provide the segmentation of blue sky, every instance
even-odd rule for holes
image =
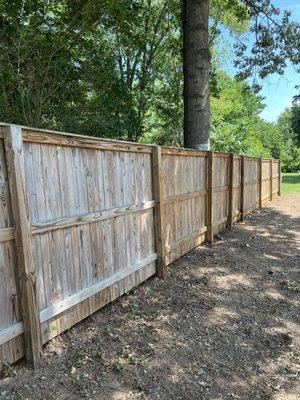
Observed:
[[[294,68],[289,64],[283,77],[274,74],[268,77],[263,83],[263,87],[260,93],[265,98],[264,103],[267,105],[261,115],[264,120],[271,122],[275,122],[280,113],[287,107],[291,105],[293,96],[296,94],[295,84],[300,84],[300,78],[299,74],[295,72]],[[292,12],[291,19],[300,23],[300,0],[273,0],[272,3],[283,10],[289,10]],[[229,73],[234,74],[234,69],[232,65],[232,60],[228,60],[225,66]],[[226,31],[224,32],[225,39],[229,41],[230,44],[233,40]]]

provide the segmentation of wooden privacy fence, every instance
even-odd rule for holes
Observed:
[[[211,243],[216,232],[240,219],[256,208],[261,207],[276,194],[280,194],[280,161],[246,157],[233,154],[161,147],[66,134],[4,124],[0,125],[0,360],[11,363],[26,355],[27,361],[38,366],[43,344],[156,273],[163,278],[166,266],[207,239]]]

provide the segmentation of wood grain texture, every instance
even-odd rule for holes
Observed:
[[[97,149],[116,151],[152,153],[152,146],[130,142],[109,140],[102,139],[85,136],[76,135],[59,133],[55,132],[38,130],[36,131],[24,129],[23,132],[23,140],[27,142],[56,145],[61,146],[67,146],[84,148]]]
[[[4,229],[0,229],[0,243],[3,242],[11,240],[13,240],[15,236],[14,233],[14,229],[12,228],[2,228]]]
[[[164,203],[170,203],[179,202],[190,199],[195,198],[202,196],[204,196],[207,194],[207,190],[206,189],[198,191],[185,193],[177,195],[167,197],[163,199]]]
[[[162,147],[162,154],[164,155],[190,157],[206,157],[206,152],[199,150],[182,148],[168,147]]]
[[[272,201],[273,197],[273,166],[272,159],[268,162],[270,162],[270,201]]]
[[[19,303],[19,294],[16,270],[16,252],[14,240],[14,235],[13,220],[6,161],[4,143],[3,138],[0,142],[0,343],[0,362],[12,363],[16,361],[24,355],[24,345],[23,334],[17,332],[16,336],[7,336],[7,332],[15,332],[15,326],[20,324],[21,318]]]
[[[154,218],[154,225],[156,246],[156,250],[158,255],[157,262],[157,273],[159,277],[164,279],[166,276],[166,267],[164,249],[165,251],[164,238],[164,202],[162,188],[163,183],[162,170],[162,161],[161,148],[157,147],[154,151],[152,157],[152,172],[153,192],[153,196],[156,201],[156,204]]]
[[[129,268],[155,253],[154,234],[154,206],[152,180],[152,153],[145,152],[116,150],[63,144],[43,143],[26,141],[24,146],[26,159],[26,177],[30,201],[30,210],[36,258],[42,266],[39,273],[40,289],[40,310],[60,310],[58,315],[50,315],[48,320],[42,320],[42,329],[43,343],[97,310],[112,299],[116,298],[155,273],[155,261],[133,271]],[[67,309],[60,309],[60,304],[66,304],[73,298],[80,299]],[[81,298],[82,293],[88,293],[91,288],[95,289],[88,298]]]
[[[281,162],[279,159],[278,166],[278,173],[279,177],[278,182],[278,195],[281,196],[282,192],[282,175]]]
[[[262,158],[260,158],[259,163],[259,208],[262,208],[262,204],[263,188],[263,162]]]
[[[111,209],[109,210],[97,211],[77,216],[63,218],[49,222],[38,224],[32,224],[32,234],[39,234],[55,230],[69,228],[73,226],[77,226],[99,222],[104,220],[127,215],[145,210],[147,210],[155,207],[155,201],[148,201],[148,202],[137,204],[133,204]],[[1,239],[1,230],[0,232],[0,241]]]
[[[244,163],[244,208],[248,210],[250,208],[255,204],[259,204],[260,180],[260,158],[252,158],[246,157]]]
[[[213,178],[213,226],[214,234],[218,232],[222,227],[218,228],[218,225],[222,225],[224,221],[228,220],[229,210],[229,196],[230,186],[229,182],[230,176],[230,155],[227,153],[214,153]]]
[[[227,221],[227,225],[230,229],[233,223],[234,201],[234,171],[235,167],[234,158],[234,154],[230,154],[229,159],[229,170],[228,187],[229,185],[228,192],[228,210]]]
[[[164,148],[162,150],[162,170],[163,182],[162,187],[164,207],[164,236],[165,253],[166,264],[170,263],[201,243],[205,240],[206,223],[205,219],[206,211],[207,184],[206,175],[207,169],[206,158],[203,154],[199,157],[198,153],[188,152],[181,154],[177,151],[172,154]]]
[[[18,322],[0,331],[0,346],[14,338],[20,335],[24,332],[23,323],[19,322]]]
[[[157,255],[158,254],[154,253],[141,261],[133,265],[118,272],[111,276],[83,289],[75,294],[65,298],[65,299],[45,309],[41,310],[40,315],[40,319],[41,323],[42,323],[58,315],[81,302],[88,299],[93,296],[100,292],[104,289],[109,287],[145,267],[157,260]]]
[[[244,212],[245,204],[244,206],[245,198],[245,156],[241,156],[241,167],[240,172],[241,176],[240,181],[241,186],[240,195],[240,218],[242,222],[244,218]]]
[[[21,295],[21,304],[23,319],[27,361],[37,368],[40,364],[42,347],[41,342],[41,336],[39,316],[39,309],[37,296],[35,264],[34,264],[30,222],[29,207],[27,195],[24,166],[25,168],[22,136],[22,132],[20,128],[16,126],[5,127],[4,134],[5,146],[8,169],[9,182],[15,226],[15,240],[17,252],[19,284]]]
[[[207,207],[206,211],[207,215],[207,239],[211,244],[213,243],[214,233],[214,184],[215,184],[213,179],[214,177],[214,153],[212,152],[208,152],[207,159]]]
[[[20,127],[6,126],[5,130],[15,129],[16,136],[4,135],[7,145],[5,158],[4,141],[0,136],[0,361],[13,362],[23,356],[25,351],[24,340],[28,343],[27,327],[35,318],[40,326],[42,342],[46,342],[130,290],[156,273],[165,276],[165,267],[207,239],[212,242],[214,233],[232,224],[259,206],[260,198],[263,204],[280,190],[280,169],[277,160],[260,159],[221,152],[213,153],[187,149],[167,148],[100,139],[28,128],[23,129],[23,144]],[[26,270],[18,286],[15,242]],[[33,319],[27,312],[29,305],[23,298],[37,296]],[[18,219],[16,227],[22,226],[21,234],[13,226],[13,211]],[[22,317],[19,308],[20,295],[25,312]],[[13,151],[11,143],[18,138],[19,142]],[[11,172],[7,175],[6,158]],[[24,276],[28,277],[24,286]]]

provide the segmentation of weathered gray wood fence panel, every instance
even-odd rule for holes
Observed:
[[[210,153],[193,150],[170,148],[106,140],[22,127],[22,151],[26,196],[30,221],[28,243],[32,243],[35,277],[37,284],[36,293],[28,293],[30,303],[37,295],[42,343],[46,342],[158,272],[162,276],[167,265],[211,237],[215,233],[271,199],[279,191],[280,175],[280,165],[277,160],[258,159],[225,153]],[[3,123],[0,128],[0,360],[11,363],[22,357],[25,353],[28,324],[23,324],[21,312],[23,302],[18,281],[19,261],[16,256],[14,226],[4,138]]]

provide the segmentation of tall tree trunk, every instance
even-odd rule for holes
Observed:
[[[182,18],[183,34],[183,60],[184,82],[184,146],[190,148],[197,148],[206,150],[210,150],[210,117],[209,94],[209,73],[210,63],[209,40],[209,0],[183,0]]]

